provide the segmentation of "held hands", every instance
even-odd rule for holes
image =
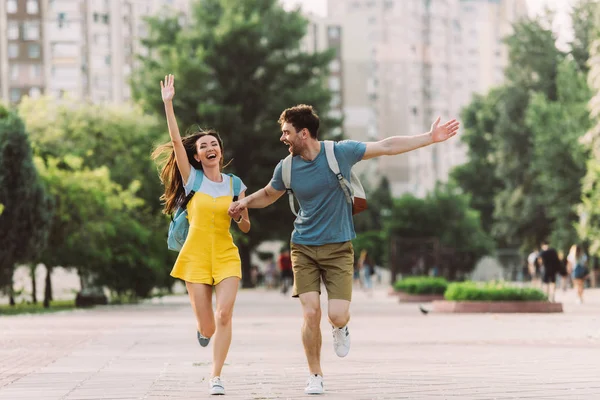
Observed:
[[[164,85],[162,80],[160,83],[162,98],[163,102],[167,103],[173,100],[175,94],[174,83],[174,75],[170,74],[166,76],[165,75]]]
[[[232,202],[230,206],[228,211],[228,215],[236,222],[240,220],[242,216],[241,213],[247,208],[246,206],[246,202],[243,200],[239,200],[241,201]]]
[[[458,133],[458,129],[460,124],[456,119],[451,120],[440,126],[439,124],[441,119],[439,116],[436,121],[432,125],[429,134],[433,143],[441,142],[446,140]]]

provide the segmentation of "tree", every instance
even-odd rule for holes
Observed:
[[[578,0],[573,6],[571,12],[571,25],[573,29],[573,40],[569,43],[570,53],[577,65],[577,69],[587,75],[589,69],[588,62],[590,54],[590,47],[595,36],[595,23],[594,16],[597,12],[599,5],[598,0]]]
[[[582,183],[582,201],[578,208],[578,212],[580,220],[576,227],[580,237],[589,243],[589,251],[591,255],[600,256],[600,210],[598,206],[600,199],[600,163],[600,66],[598,60],[600,56],[600,39],[598,39],[600,31],[600,14],[597,9],[594,15],[594,39],[590,48],[590,68],[588,78],[588,84],[594,95],[589,103],[590,117],[593,125],[581,140],[591,155],[587,162],[587,171]]]
[[[339,126],[340,121],[328,118],[330,94],[325,85],[329,64],[333,56],[332,52],[306,54],[300,46],[306,32],[307,22],[298,11],[286,12],[276,0],[204,0],[193,3],[190,23],[182,25],[177,15],[148,19],[149,37],[143,43],[149,50],[149,55],[140,57],[141,66],[133,72],[132,87],[133,96],[145,109],[157,115],[164,115],[163,105],[158,94],[159,82],[168,72],[175,75],[179,89],[174,99],[174,107],[181,126],[186,127],[199,123],[204,127],[218,129],[224,140],[224,158],[232,160],[230,171],[240,176],[252,193],[268,183],[278,161],[286,156],[286,149],[277,141],[280,135],[277,120],[283,109],[301,103],[311,104],[318,110],[323,122],[322,133],[325,137],[329,129]],[[252,233],[246,236],[234,235],[240,251],[245,286],[250,286],[250,250],[264,240],[285,238],[291,233],[293,217],[284,201],[263,210],[251,210]]]
[[[16,114],[0,106],[0,201],[6,207],[0,217],[0,272],[0,282],[8,291],[11,304],[14,304],[12,277],[16,263],[32,261],[45,248],[48,227],[52,210],[44,189],[32,160],[32,150],[23,123]]]
[[[467,145],[468,162],[453,169],[451,173],[451,179],[459,185],[465,193],[469,193],[471,197],[471,206],[480,213],[482,227],[485,232],[491,233],[493,224],[494,204],[493,200],[502,187],[502,181],[496,176],[497,160],[495,156],[496,128],[496,122],[499,117],[497,105],[502,93],[502,89],[493,89],[485,96],[475,95],[471,102],[462,112],[462,119],[464,127],[460,140]]]
[[[537,93],[532,96],[526,115],[526,122],[533,135],[534,156],[530,169],[531,173],[535,178],[540,192],[539,197],[547,215],[550,220],[550,242],[557,248],[567,252],[572,243],[578,243],[578,237],[574,224],[578,219],[576,207],[581,198],[581,181],[586,172],[586,162],[589,157],[588,152],[580,143],[580,139],[591,126],[587,104],[592,96],[586,82],[586,75],[578,70],[578,63],[573,59],[566,59],[560,64],[557,79],[557,101],[550,101],[543,93]]]
[[[437,249],[442,257],[429,262],[438,262],[439,269],[445,269],[448,276],[453,279],[456,274],[470,272],[479,258],[491,252],[493,248],[493,242],[488,234],[482,230],[479,212],[469,207],[470,199],[468,195],[462,193],[454,182],[443,185],[439,184],[425,199],[420,199],[410,195],[406,195],[395,201],[387,231],[389,237],[405,238],[409,243],[417,243],[397,251],[405,250],[406,256],[417,247],[418,243],[430,242],[432,238],[442,247]],[[394,266],[401,269],[410,270],[410,265]],[[435,265],[426,265],[427,269]]]
[[[116,219],[106,218],[105,224],[115,235],[102,236],[103,232],[87,232],[88,239],[99,243],[106,239],[105,245],[109,250],[100,270],[107,275],[93,277],[98,282],[114,289],[116,295],[124,294],[123,285],[129,285],[138,297],[144,297],[150,290],[136,290],[141,279],[130,278],[136,276],[155,281],[152,286],[171,287],[172,280],[167,279],[175,255],[167,249],[166,242],[167,218],[160,214],[160,204],[158,200],[162,192],[156,169],[149,156],[155,144],[168,138],[164,125],[154,117],[144,114],[140,108],[125,105],[89,104],[70,99],[62,99],[59,103],[50,97],[43,97],[38,99],[25,98],[19,105],[19,110],[29,130],[36,153],[50,169],[50,175],[60,174],[52,168],[74,173],[90,170],[107,172],[109,181],[101,184],[111,188],[115,185],[128,190],[137,199],[141,200],[130,214],[116,213]],[[52,251],[62,251],[64,247],[56,242],[73,240],[68,236],[75,233],[63,226],[64,235],[57,236]],[[121,235],[129,236],[133,230],[140,236],[131,242],[139,243],[139,247],[123,245]],[[61,254],[52,255],[47,252],[46,259],[53,262],[48,267],[56,266]],[[130,272],[128,276],[123,275],[119,282],[109,276],[116,277],[120,268]],[[63,209],[63,214],[83,212],[76,207],[72,209]],[[79,179],[88,179],[87,175],[79,173]],[[79,268],[79,272],[85,273],[86,268]],[[94,234],[100,235],[105,239],[95,238]],[[50,181],[60,187],[60,182]],[[118,291],[113,285],[119,283]],[[49,164],[49,160],[56,160]],[[106,270],[112,268],[113,272]]]
[[[164,267],[153,254],[156,250],[151,246],[152,228],[141,225],[143,201],[136,196],[139,185],[132,184],[125,189],[110,180],[108,168],[104,167],[92,170],[82,167],[82,160],[73,156],[68,156],[62,159],[49,158],[45,163],[41,158],[36,159],[36,164],[56,204],[56,213],[52,222],[48,248],[41,258],[50,271],[53,266],[76,267],[83,284],[104,285],[117,294],[145,297],[156,284],[157,279]],[[46,305],[50,295],[48,290],[45,300]]]

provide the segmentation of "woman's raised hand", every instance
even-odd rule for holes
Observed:
[[[174,83],[174,75],[170,74],[166,76],[165,75],[165,80],[160,82],[161,90],[161,91],[163,102],[171,102],[175,94]]]

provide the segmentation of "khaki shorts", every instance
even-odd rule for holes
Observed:
[[[291,258],[294,276],[293,297],[297,297],[301,294],[311,292],[321,293],[320,284],[322,279],[328,294],[328,299],[339,299],[351,301],[352,293],[354,262],[354,254],[352,243],[347,242],[327,244],[319,246],[310,246],[291,243]]]

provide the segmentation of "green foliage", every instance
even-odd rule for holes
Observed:
[[[448,286],[447,280],[439,277],[416,276],[414,277],[409,277],[401,279],[395,282],[394,286],[394,290],[411,294],[444,294]]]
[[[480,212],[482,227],[485,232],[491,232],[493,223],[494,205],[492,200],[503,187],[502,182],[496,175],[495,170],[497,163],[497,159],[495,155],[496,131],[496,122],[499,117],[497,105],[502,93],[501,89],[492,89],[487,96],[475,95],[470,104],[462,111],[463,131],[460,136],[462,142],[467,145],[468,162],[455,168],[451,173],[451,178],[456,181],[463,190],[471,195],[471,207]]]
[[[520,246],[529,250],[543,239],[550,238],[554,245],[564,249],[578,240],[573,224],[577,217],[574,210],[581,192],[580,180],[585,171],[587,151],[577,142],[589,126],[589,118],[585,104],[591,95],[585,81],[587,44],[592,36],[589,23],[586,19],[596,6],[591,5],[589,0],[583,0],[574,7],[573,18],[574,23],[579,21],[568,57],[556,47],[552,28],[552,14],[515,23],[514,33],[506,39],[509,50],[509,65],[506,70],[507,81],[504,85],[491,91],[485,97],[476,97],[463,112],[465,127],[464,142],[468,145],[470,159],[468,163],[455,169],[452,175],[463,189],[472,195],[472,206],[481,212],[484,227],[491,232],[498,246]]]
[[[358,259],[362,251],[366,250],[369,257],[376,265],[382,266],[387,264],[387,249],[388,243],[386,235],[384,231],[366,231],[368,232],[357,233],[356,237],[352,242],[353,245],[355,258]]]
[[[588,61],[590,57],[590,47],[595,37],[595,16],[598,11],[599,4],[597,0],[577,0],[571,10],[571,25],[573,29],[573,40],[569,43],[570,49],[570,53],[577,65],[578,70],[586,74],[589,70]]]
[[[327,118],[331,93],[325,88],[329,64],[333,56],[331,52],[308,54],[302,51],[300,45],[306,33],[307,22],[298,11],[286,12],[276,0],[205,0],[194,3],[189,23],[181,26],[177,15],[162,15],[148,20],[149,36],[143,43],[149,50],[149,55],[140,57],[141,66],[133,72],[132,91],[134,97],[144,109],[156,115],[164,116],[164,109],[159,92],[159,82],[168,73],[174,74],[176,89],[174,108],[182,129],[196,124],[219,131],[224,141],[224,158],[231,161],[230,171],[240,176],[251,193],[265,186],[272,177],[273,170],[278,161],[287,155],[286,149],[278,140],[280,136],[277,120],[283,109],[300,103],[313,104],[323,121],[322,137],[326,135],[341,122]],[[267,208],[251,212],[252,233],[238,240],[246,286],[249,282],[250,250],[263,240],[285,238],[291,233],[293,218],[285,201]]]
[[[546,301],[547,297],[542,291],[536,288],[518,288],[492,282],[481,284],[470,282],[463,282],[459,283],[451,283],[448,287],[444,296],[446,300],[453,301]]]
[[[385,218],[390,215],[393,203],[389,181],[387,177],[383,177],[376,188],[372,189],[368,184],[366,179],[362,180],[368,201],[368,209],[354,217],[354,224],[356,232],[379,231],[383,229]]]
[[[40,159],[36,159],[36,164],[56,204],[56,211],[52,224],[48,247],[41,260],[46,264],[52,266],[76,267],[83,281],[106,286],[117,293],[129,292],[142,297],[147,296],[156,283],[156,276],[163,267],[155,255],[156,249],[151,240],[152,234],[152,226],[142,226],[138,219],[144,220],[142,208],[144,201],[135,196],[139,185],[133,184],[125,189],[109,179],[109,169],[105,167],[92,170],[82,167],[82,159],[71,156],[60,160],[49,158],[46,163]]]
[[[591,121],[593,125],[582,140],[591,155],[587,163],[587,172],[583,180],[582,193],[582,201],[578,209],[580,222],[577,226],[578,234],[589,243],[589,250],[592,255],[600,256],[600,207],[597,206],[600,202],[600,167],[600,78],[600,66],[599,62],[593,62],[589,72],[588,83],[594,95],[589,103]],[[596,12],[594,18],[594,39],[590,48],[590,55],[593,61],[600,56],[600,39],[598,39],[600,32],[600,13]]]
[[[51,312],[65,311],[75,309],[74,300],[51,301],[49,308],[45,308],[42,304],[18,303],[14,306],[0,305],[0,316],[5,315],[34,314],[46,313]]]
[[[40,157],[39,164],[46,174],[47,185],[51,186],[60,216],[54,218],[52,244],[45,254],[43,262],[51,266],[62,265],[77,267],[84,281],[92,285],[105,285],[118,296],[129,294],[145,298],[155,286],[169,287],[173,281],[167,277],[175,255],[167,250],[166,241],[168,219],[161,214],[159,198],[162,193],[155,166],[149,158],[155,143],[167,140],[168,136],[163,124],[153,117],[146,115],[138,108],[125,105],[93,105],[66,99],[58,102],[48,97],[37,99],[25,99],[18,105],[27,127],[33,132],[31,136],[36,154]]]
[[[559,67],[557,82],[558,99],[552,102],[543,94],[537,93],[532,96],[526,115],[526,123],[533,134],[534,155],[530,170],[536,180],[540,195],[540,201],[550,222],[550,241],[556,248],[567,251],[571,245],[579,240],[574,224],[578,219],[576,207],[581,197],[581,181],[586,172],[586,162],[589,157],[588,152],[579,141],[590,126],[590,121],[587,103],[591,97],[591,93],[586,83],[586,76],[577,70],[577,65],[574,60],[568,59],[563,61]]]
[[[462,192],[452,183],[445,185],[438,185],[435,190],[424,199],[417,198],[411,195],[406,195],[394,201],[394,205],[387,229],[389,237],[424,238],[437,238],[440,244],[452,251],[452,255],[447,255],[440,263],[439,267],[445,266],[453,276],[457,271],[470,272],[479,258],[490,253],[493,248],[493,243],[487,233],[483,231],[478,212],[469,206],[470,197]]]
[[[5,207],[0,217],[0,244],[0,287],[5,286],[12,291],[12,277],[14,265],[18,262],[24,263],[34,261],[45,247],[52,210],[51,204],[33,163],[31,147],[23,123],[16,113],[2,109],[0,121],[0,201]]]

